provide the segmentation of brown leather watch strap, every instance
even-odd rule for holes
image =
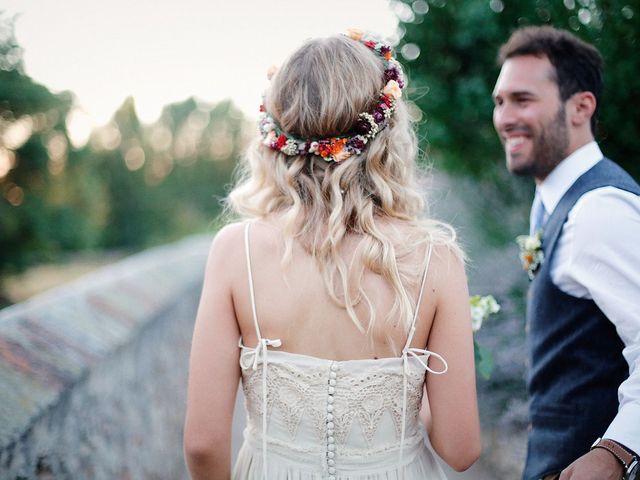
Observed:
[[[616,442],[609,439],[601,439],[591,447],[591,449],[598,448],[602,448],[607,450],[613,454],[623,465],[626,470],[634,460],[634,455],[629,452],[624,448]]]

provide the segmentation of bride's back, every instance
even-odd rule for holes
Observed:
[[[249,244],[258,323],[263,338],[281,338],[283,351],[336,360],[368,359],[399,356],[408,334],[408,326],[398,318],[388,318],[393,308],[395,293],[384,278],[370,271],[365,271],[362,280],[362,288],[371,300],[376,317],[372,331],[364,333],[358,329],[343,307],[337,304],[329,294],[317,261],[298,243],[294,242],[291,261],[283,267],[282,260],[284,240],[281,228],[273,221],[256,221],[251,224]],[[248,268],[238,268],[233,291],[234,305],[243,341],[247,345],[255,345],[257,341],[251,305]],[[423,299],[413,344],[424,348],[435,309],[435,295],[427,293]],[[347,265],[353,259],[357,237],[345,239],[339,252]],[[404,260],[420,267],[424,266],[426,247],[414,252]],[[353,308],[366,327],[370,311],[365,302],[361,301]],[[412,282],[413,286],[407,295],[416,303],[418,296],[418,282]],[[428,281],[432,294],[438,281],[430,275]]]

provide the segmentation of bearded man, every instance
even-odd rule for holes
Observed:
[[[531,251],[528,265],[531,281],[528,298],[527,313],[529,369],[528,386],[530,398],[527,460],[523,476],[525,480],[555,479],[594,480],[640,479],[637,466],[640,441],[640,186],[621,167],[604,157],[594,138],[596,116],[601,102],[603,61],[597,49],[567,32],[548,27],[530,27],[516,30],[499,52],[500,73],[494,89],[494,126],[505,148],[507,168],[511,173],[533,177],[537,186],[530,219],[530,234],[541,240],[540,251]],[[537,241],[527,243],[536,250]]]

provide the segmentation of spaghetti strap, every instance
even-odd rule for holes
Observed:
[[[414,310],[414,314],[405,346],[403,349],[401,358],[403,365],[403,391],[401,432],[399,453],[398,468],[401,473],[401,480],[404,480],[402,470],[404,464],[403,461],[404,445],[406,430],[407,398],[407,380],[409,356],[415,358],[424,368],[427,372],[438,375],[445,373],[448,369],[447,363],[442,356],[434,352],[424,349],[410,347],[414,335],[416,330],[416,324],[425,286],[432,253],[433,246],[432,239],[430,238],[425,260],[425,265],[416,306]],[[442,362],[443,366],[442,370],[435,370],[428,366],[428,359],[433,356]],[[427,357],[422,360],[422,356]]]
[[[252,272],[250,251],[249,242],[249,236],[250,222],[246,222],[245,227],[245,233],[244,237],[245,243],[245,249],[247,268],[249,288],[252,311],[252,314],[258,342],[262,339],[257,317],[257,312],[255,298],[254,285]]]
[[[416,330],[416,324],[423,295],[432,254],[433,244],[430,238],[428,248],[425,257],[425,264],[422,278],[420,286],[419,294],[415,308],[413,317],[412,321],[407,338],[407,340],[403,351],[406,351],[410,346],[414,335]]]
[[[267,446],[267,412],[268,408],[267,389],[268,349],[269,346],[277,348],[281,346],[281,339],[270,339],[262,337],[258,323],[253,280],[249,242],[249,233],[250,223],[248,220],[245,226],[245,233],[244,238],[250,296],[253,317],[257,338],[257,344],[255,348],[249,348],[243,345],[241,338],[239,345],[247,352],[244,358],[251,360],[251,368],[255,371],[260,361],[262,362],[262,446],[263,468],[263,479],[267,480],[268,463]],[[243,357],[241,353],[240,362],[244,369]]]

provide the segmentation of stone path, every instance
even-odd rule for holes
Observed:
[[[484,466],[481,461],[475,464],[468,470],[464,472],[459,473],[452,470],[447,466],[443,465],[446,474],[449,480],[498,480],[495,474],[490,473],[488,469]]]

